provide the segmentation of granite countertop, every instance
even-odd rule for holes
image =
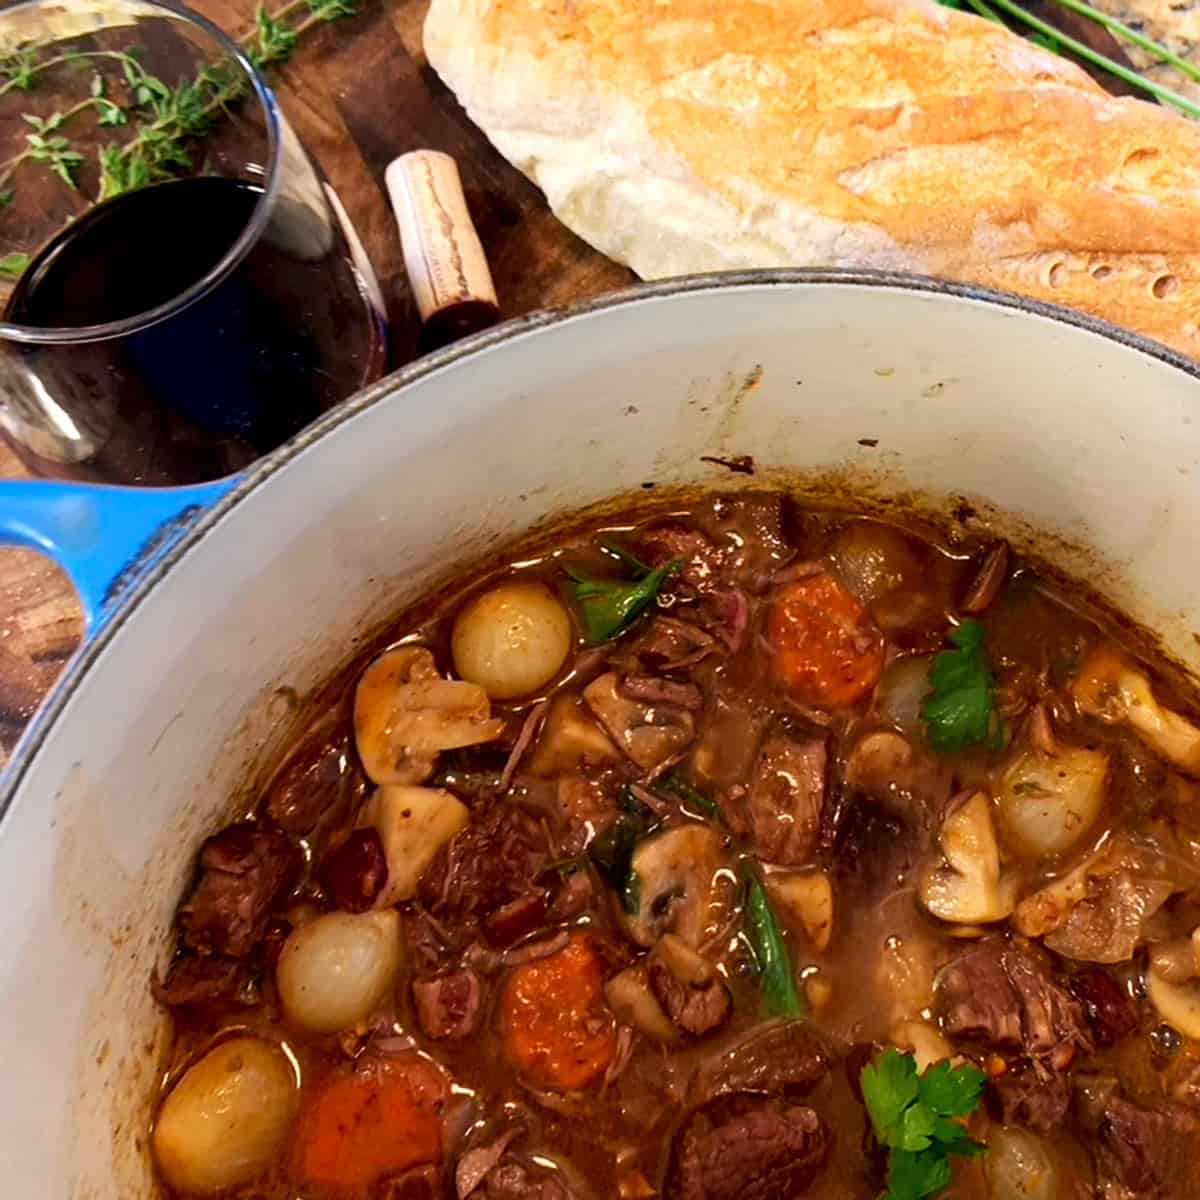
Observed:
[[[1165,47],[1200,68],[1200,0],[1090,0],[1096,7]],[[1174,66],[1157,62],[1149,55],[1133,46],[1127,46],[1126,53],[1136,67],[1148,77],[1200,102],[1200,84],[1191,81]]]

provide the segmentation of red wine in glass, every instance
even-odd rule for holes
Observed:
[[[0,9],[0,42],[29,45],[34,65],[29,90],[8,89],[0,99],[0,127],[21,126],[26,108],[76,112],[97,97],[122,107],[127,119],[115,128],[93,121],[69,126],[80,167],[69,187],[46,170],[17,173],[0,213],[0,255],[26,251],[33,259],[10,291],[0,319],[0,431],[32,474],[116,484],[163,485],[199,482],[233,473],[289,439],[325,411],[380,375],[386,364],[386,332],[378,286],[346,216],[293,134],[271,93],[239,47],[207,20],[169,0],[118,0],[77,24],[60,20],[61,40],[45,41],[49,0],[29,0]],[[200,136],[189,136],[149,186],[125,191],[127,175],[108,177],[107,162],[130,162],[152,110],[132,81],[150,72],[169,81],[189,81],[206,116]]]

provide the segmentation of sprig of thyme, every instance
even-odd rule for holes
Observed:
[[[90,110],[101,127],[135,126],[135,135],[123,143],[109,142],[96,151],[99,182],[97,202],[189,171],[192,161],[189,143],[208,132],[222,112],[246,92],[246,81],[234,63],[207,66],[194,77],[171,87],[143,67],[135,51],[106,50],[56,53],[40,59],[44,46],[27,46],[0,57],[0,96],[15,90],[33,92],[40,76],[55,66],[70,64],[98,67],[103,59],[119,68],[129,89],[129,99],[123,104],[108,95],[105,80],[98,70],[93,74],[89,96],[69,108],[46,117],[22,114],[32,129],[21,152],[0,163],[0,210],[13,200],[11,180],[23,163],[39,163],[72,189],[77,189],[84,156],[70,141],[67,127],[73,119]],[[239,41],[250,60],[259,71],[280,65],[291,57],[301,36],[314,26],[351,16],[356,10],[354,0],[289,0],[273,13],[260,4],[256,11],[254,28]],[[28,260],[23,254],[12,254],[0,259],[0,275],[15,275]]]

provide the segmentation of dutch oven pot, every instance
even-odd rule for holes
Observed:
[[[89,637],[17,749],[0,793],[0,1191],[16,1200],[141,1200],[154,1192],[145,1138],[166,1027],[147,984],[168,953],[171,918],[201,838],[218,826],[254,766],[270,760],[289,732],[295,697],[327,677],[392,617],[453,570],[554,514],[647,486],[860,485],[876,496],[923,497],[940,509],[977,510],[1022,548],[1034,545],[1160,632],[1168,649],[1192,669],[1200,664],[1200,537],[1200,391],[1195,364],[1086,318],[979,291],[899,277],[818,272],[711,277],[647,287],[608,300],[509,324],[408,367],[352,400],[240,478],[194,489],[146,492],[21,482],[0,488],[0,525],[6,538],[52,550],[69,567],[88,613]],[[703,457],[753,456],[759,475],[733,474]]]

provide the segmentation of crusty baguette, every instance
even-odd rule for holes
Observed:
[[[734,267],[819,265],[901,269],[983,284],[1074,306],[1200,356],[1200,126],[1158,105],[1110,97],[1079,68],[987,22],[922,0],[432,0],[423,33],[428,59],[503,155],[540,185],[559,219],[600,250],[647,278]]]

